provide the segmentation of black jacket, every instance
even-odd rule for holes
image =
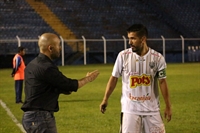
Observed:
[[[25,69],[25,101],[21,109],[24,111],[41,110],[57,112],[59,109],[58,102],[59,94],[64,93],[64,94],[68,93],[72,91],[77,91],[78,87],[78,80],[68,78],[65,76],[59,71],[57,66],[53,64],[53,62],[45,55],[40,53],[37,57],[28,64]]]

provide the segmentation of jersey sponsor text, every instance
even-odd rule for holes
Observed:
[[[146,75],[144,74],[140,76],[139,75],[137,76],[133,75],[135,76],[130,76],[130,88],[136,88],[138,86],[143,86],[141,85],[145,86],[149,86],[151,82],[150,77],[150,75]]]

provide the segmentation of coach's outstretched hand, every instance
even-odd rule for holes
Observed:
[[[78,88],[80,88],[86,84],[95,80],[99,74],[99,71],[98,70],[94,70],[96,71],[89,72],[85,75],[87,76],[83,78],[79,80],[78,81]]]
[[[88,72],[86,75],[87,79],[88,77],[89,82],[91,82],[95,80],[99,74],[99,71],[98,70],[94,70],[96,71]]]

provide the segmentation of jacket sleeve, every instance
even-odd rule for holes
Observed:
[[[46,82],[47,82],[53,86],[58,93],[68,94],[69,93],[73,91],[76,92],[78,88],[78,80],[69,78],[62,74],[58,69],[59,68],[53,67],[51,67],[47,69],[45,73],[45,78]]]

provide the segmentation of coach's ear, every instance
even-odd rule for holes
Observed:
[[[48,47],[48,49],[51,53],[52,52],[53,48],[50,44]]]

